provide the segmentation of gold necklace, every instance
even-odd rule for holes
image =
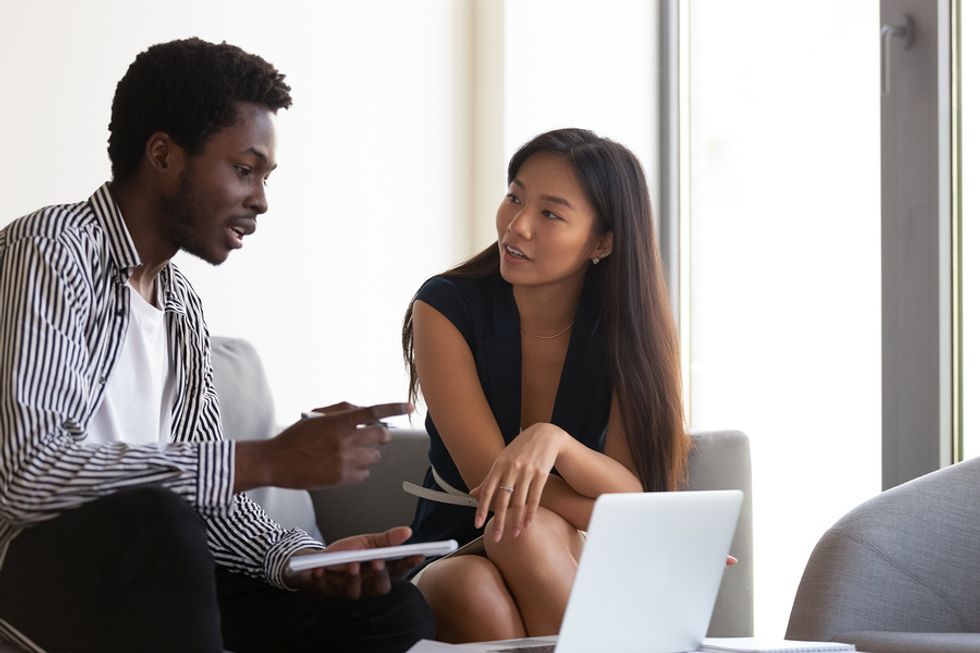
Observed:
[[[531,332],[525,329],[521,323],[520,327],[520,331],[524,333],[538,339],[553,339],[558,337],[564,334],[570,330],[574,324],[574,320],[571,324],[564,328],[560,331],[552,335],[538,335]]]

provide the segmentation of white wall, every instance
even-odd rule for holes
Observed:
[[[114,86],[137,53],[153,43],[195,35],[213,41],[226,40],[265,57],[286,74],[296,105],[279,115],[279,167],[270,180],[270,211],[259,219],[259,231],[219,269],[182,254],[176,259],[203,298],[212,333],[247,337],[263,355],[282,422],[296,417],[301,410],[341,400],[363,403],[402,400],[407,392],[400,351],[400,316],[420,282],[468,253],[461,244],[460,187],[465,168],[454,127],[461,119],[458,12],[452,0],[327,2],[279,2],[274,6],[254,0],[156,3],[113,0],[80,3],[54,0],[34,0],[28,3],[5,3],[0,28],[0,68],[6,89],[0,111],[7,155],[0,158],[0,175],[4,189],[0,225],[43,205],[83,200],[108,177],[107,129]]]

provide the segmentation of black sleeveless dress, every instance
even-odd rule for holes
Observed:
[[[452,322],[466,340],[474,359],[480,383],[505,442],[510,443],[520,432],[521,389],[521,344],[518,312],[511,285],[498,274],[480,280],[462,280],[436,276],[425,282],[415,297],[436,309]],[[603,451],[611,398],[606,361],[606,339],[600,324],[601,296],[598,280],[590,268],[584,283],[555,400],[551,422],[593,450]],[[412,541],[455,539],[462,545],[483,533],[473,527],[474,508],[446,504],[420,498],[412,526]],[[429,461],[440,477],[456,489],[466,493],[468,489],[441,438],[431,416],[426,415],[425,427],[430,437]],[[427,488],[439,490],[430,468],[422,483]]]

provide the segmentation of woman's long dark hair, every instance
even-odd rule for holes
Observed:
[[[529,141],[514,154],[508,166],[508,182],[512,182],[523,164],[533,155],[543,153],[562,155],[572,166],[597,215],[599,233],[614,232],[611,254],[594,267],[603,291],[602,318],[608,341],[608,370],[611,386],[615,390],[628,444],[643,487],[649,491],[676,489],[685,480],[689,439],[684,429],[678,341],[655,237],[650,198],[643,171],[636,157],[626,147],[586,130],[567,128],[544,133]],[[444,273],[448,278],[484,279],[499,272],[499,248],[496,242],[472,258]],[[410,375],[410,397],[417,398],[418,378],[414,361],[412,311],[411,303],[404,318],[402,336],[403,353]]]

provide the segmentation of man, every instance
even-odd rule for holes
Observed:
[[[303,488],[362,481],[389,435],[379,420],[411,409],[401,404],[361,408],[343,404],[319,410],[326,415],[298,423],[266,442],[236,442],[223,439],[210,361],[209,336],[198,297],[170,260],[181,249],[218,265],[256,229],[256,217],[266,211],[265,183],[276,165],[274,114],[292,103],[284,77],[268,63],[233,46],[191,39],[156,45],[139,55],[118,85],[112,107],[109,148],[113,179],[83,203],[45,208],[0,230],[0,635],[32,651],[150,651],[219,653],[224,646],[234,651],[402,651],[433,632],[431,616],[416,589],[379,562],[286,575],[286,564],[292,556],[324,550],[321,544],[302,531],[278,526],[240,492],[259,486]],[[408,539],[408,528],[335,542],[328,549],[394,545]],[[412,560],[393,566],[403,572]]]

